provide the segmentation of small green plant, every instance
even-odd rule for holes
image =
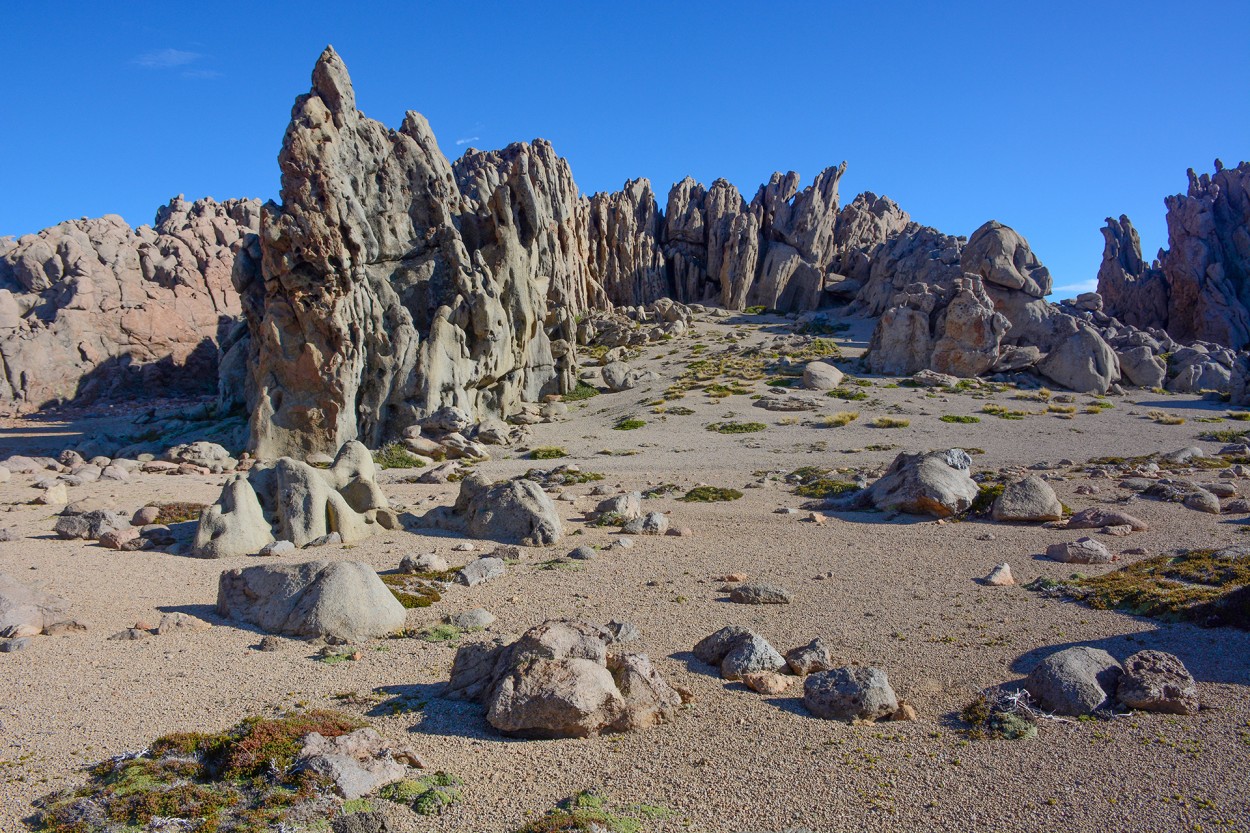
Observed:
[[[373,804],[369,798],[358,798],[345,801],[342,806],[342,814],[347,815],[372,812],[374,808]]]
[[[978,493],[971,506],[966,512],[970,515],[983,515],[988,513],[1005,488],[1004,484],[995,482],[979,484]]]
[[[153,523],[166,525],[194,520],[198,520],[202,511],[206,506],[205,504],[190,502],[171,502],[157,505],[158,513]]]
[[[1048,413],[1064,416],[1074,415],[1077,411],[1077,407],[1073,405],[1064,405],[1049,403],[1045,411]]]
[[[1215,442],[1230,443],[1238,443],[1245,442],[1250,432],[1250,430],[1222,429],[1224,430],[1211,430],[1201,432],[1198,436],[1199,439]]]
[[[652,499],[661,497],[673,492],[681,490],[676,484],[669,483],[665,483],[650,488],[642,492],[643,499]]]
[[[694,487],[681,497],[677,499],[684,502],[710,502],[733,501],[741,498],[743,493],[734,489],[704,485]]]
[[[559,459],[569,455],[566,449],[558,447],[544,447],[532,449],[529,453],[529,459],[542,460]]]
[[[457,776],[439,770],[433,774],[416,779],[407,779],[381,787],[378,793],[379,798],[402,804],[409,804],[415,812],[422,815],[435,815],[441,813],[453,804],[462,800],[463,796],[460,789],[463,785],[463,780]]]
[[[768,309],[762,305],[754,305],[752,306],[748,306],[742,311],[748,315],[761,315]]]
[[[667,407],[665,413],[669,415],[678,416],[687,416],[692,415],[695,413],[693,409],[683,406]]]
[[[855,411],[841,411],[832,415],[821,415],[817,420],[819,425],[823,427],[843,427],[851,423],[859,417],[859,413]]]
[[[911,422],[907,419],[894,417],[881,416],[871,421],[869,425],[875,428],[905,428],[909,426]]]
[[[706,430],[724,434],[739,434],[759,432],[764,430],[768,427],[764,423],[754,422],[719,422],[707,425]]]
[[[600,395],[600,391],[587,383],[579,380],[574,388],[570,391],[562,395],[562,401],[569,402],[582,401]]]
[[[418,468],[424,467],[425,463],[419,458],[411,453],[402,443],[392,441],[373,453],[375,463],[382,469],[395,469]]]
[[[417,638],[429,643],[453,642],[457,641],[465,631],[461,628],[451,624],[437,624],[423,628],[416,633]]]
[[[613,430],[634,430],[642,427],[647,424],[644,420],[634,417],[624,417],[617,421],[613,426]]]
[[[1001,419],[1010,420],[1020,420],[1032,413],[1030,412],[1010,409],[1000,405],[990,403],[983,406],[982,411],[983,413],[995,416]]]
[[[980,422],[979,418],[974,416],[952,415],[944,415],[938,418],[944,423],[961,424],[975,424]]]
[[[844,386],[835,388],[827,392],[827,396],[844,400],[845,401],[861,401],[869,399],[869,394],[862,390],[854,390]]]
[[[1229,412],[1225,415],[1227,419],[1237,421],[1250,421],[1250,411],[1236,411],[1234,412]]]

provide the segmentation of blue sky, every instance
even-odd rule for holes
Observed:
[[[672,183],[689,174],[706,183],[723,175],[750,196],[773,170],[797,170],[807,183],[822,168],[848,159],[843,200],[864,189],[890,195],[920,222],[963,235],[992,217],[1019,229],[1055,275],[1058,294],[1092,282],[1101,258],[1103,218],[1127,212],[1141,231],[1148,257],[1166,242],[1163,196],[1185,190],[1185,168],[1209,171],[1216,156],[1230,165],[1250,157],[1250,2],[952,2],[466,3],[5,3],[0,39],[5,121],[0,133],[0,235],[28,233],[66,218],[118,213],[134,224],[150,222],[158,206],[174,194],[273,197],[278,187],[277,153],[293,99],[308,89],[311,66],[326,43],[333,43],[349,65],[362,111],[394,127],[409,108],[427,115],[447,155],[545,136],[570,162],[582,192],[616,189],[629,177],[648,176],[663,199]]]

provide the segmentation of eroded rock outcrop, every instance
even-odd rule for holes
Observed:
[[[0,412],[26,412],[64,400],[88,401],[103,397],[135,397],[215,390],[219,344],[241,313],[239,300],[230,278],[233,261],[246,235],[259,229],[259,200],[199,200],[189,204],[179,196],[158,211],[154,225],[131,229],[118,215],[67,221],[0,247]]]
[[[217,502],[202,511],[192,553],[200,557],[217,558],[251,555],[275,540],[289,541],[298,547],[307,546],[332,533],[338,533],[341,543],[355,543],[381,529],[398,528],[398,519],[377,483],[372,454],[359,441],[344,444],[331,466],[321,469],[287,456],[254,467],[246,474],[228,479]]]
[[[1139,238],[1127,217],[1107,220],[1103,261],[1098,274],[1098,289],[1105,301],[1106,313],[1137,327],[1162,329],[1179,342],[1207,341],[1242,350],[1250,340],[1250,162],[1227,169],[1216,159],[1215,173],[1198,175],[1190,168],[1187,193],[1166,198],[1169,249],[1160,251],[1156,262],[1148,265],[1142,258]]]

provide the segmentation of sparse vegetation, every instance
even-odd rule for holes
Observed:
[[[741,498],[743,493],[734,489],[704,485],[694,487],[681,497],[677,499],[684,502],[710,502],[733,501]]]
[[[1010,409],[998,404],[990,403],[982,407],[983,413],[995,416],[1001,419],[1012,420],[1019,420],[1031,414],[1031,412]]]
[[[902,418],[882,416],[870,421],[869,426],[876,428],[907,428],[910,424],[910,420]]]
[[[596,396],[600,395],[600,391],[587,383],[579,380],[574,388],[570,391],[562,396],[563,401],[568,402],[583,401]]]
[[[382,787],[377,794],[379,798],[397,803],[409,805],[416,813],[423,815],[433,815],[441,813],[453,804],[462,800],[463,796],[460,789],[463,785],[463,780],[457,776],[443,771],[416,779],[407,779]]]
[[[421,459],[410,452],[402,443],[392,442],[375,451],[373,455],[375,464],[382,469],[396,469],[419,468],[424,467],[425,463]]]
[[[644,420],[634,417],[624,417],[617,421],[613,426],[613,430],[634,430],[642,427],[647,424]]]
[[[529,453],[529,459],[542,460],[557,459],[566,457],[568,453],[566,449],[558,447],[544,447],[532,449]]]
[[[837,398],[846,401],[861,401],[869,399],[869,394],[862,390],[856,390],[842,386],[828,391],[826,395],[833,398]]]
[[[107,833],[145,829],[159,818],[164,829],[261,833],[281,827],[289,817],[320,818],[324,821],[341,809],[319,798],[328,787],[324,778],[308,771],[293,771],[293,765],[307,735],[316,732],[331,739],[367,725],[363,721],[332,711],[291,712],[278,718],[249,717],[225,733],[178,733],[158,738],[139,756],[108,760],[91,768],[85,785],[47,795],[36,803],[38,828],[49,833]]]
[[[1106,574],[1088,577],[1079,575],[1063,581],[1040,579],[1027,586],[1032,589],[1082,602],[1096,609],[1118,609],[1136,615],[1153,617],[1168,621],[1190,621],[1205,625],[1228,625],[1250,629],[1250,561],[1244,558],[1219,558],[1213,550],[1193,550],[1177,556],[1164,555],[1145,559]]]
[[[765,430],[767,427],[764,423],[754,422],[718,422],[706,425],[706,430],[724,434],[736,434],[753,433]]]
[[[198,520],[202,511],[206,506],[205,504],[190,502],[171,502],[157,505],[158,513],[153,523],[165,525]]]
[[[1247,436],[1250,435],[1250,430],[1224,429],[1203,431],[1198,435],[1198,439],[1226,443],[1241,443],[1246,442]]]
[[[975,424],[980,422],[980,418],[973,416],[951,415],[944,415],[938,418],[941,422],[956,424]]]
[[[1147,416],[1155,423],[1162,425],[1180,425],[1185,423],[1185,418],[1156,410],[1148,412]]]
[[[560,803],[558,807],[541,818],[530,822],[513,833],[640,833],[643,829],[642,818],[666,818],[670,814],[666,808],[650,805],[638,805],[612,810],[604,798],[590,791],[582,791]]]
[[[851,423],[859,417],[859,413],[855,411],[843,411],[830,415],[823,415],[817,418],[818,424],[822,427],[843,427]]]

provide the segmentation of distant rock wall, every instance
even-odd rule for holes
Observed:
[[[85,402],[104,397],[144,397],[213,390],[217,378],[218,342],[240,314],[239,299],[231,283],[231,268],[246,235],[258,231],[260,203],[256,200],[198,201],[189,204],[179,196],[158,211],[155,226],[132,229],[117,215],[69,221],[19,239],[0,242],[0,412],[19,413],[70,400]]]
[[[1143,261],[1138,235],[1127,217],[1107,220],[1103,261],[1098,274],[1098,293],[1103,297],[1107,313],[1137,327],[1162,329],[1179,342],[1201,340],[1243,350],[1250,342],[1250,163],[1244,162],[1231,170],[1216,159],[1214,175],[1198,175],[1190,168],[1187,194],[1166,197],[1169,248],[1161,251],[1153,265]]]

